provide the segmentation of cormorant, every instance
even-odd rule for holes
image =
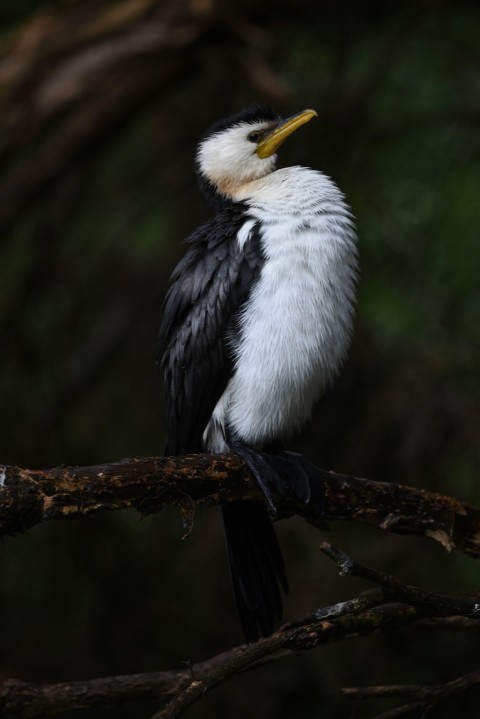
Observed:
[[[343,196],[332,180],[320,172],[298,166],[275,170],[277,149],[286,138],[318,113],[308,109],[284,121],[270,108],[255,106],[215,123],[199,142],[195,166],[200,184],[216,215],[187,238],[187,251],[172,274],[170,287],[164,303],[159,342],[159,358],[165,381],[168,427],[167,455],[208,452],[236,452],[243,457],[265,493],[265,501],[229,502],[222,507],[226,541],[237,606],[247,643],[271,634],[282,611],[281,588],[288,593],[284,562],[268,511],[275,513],[271,490],[316,503],[321,511],[322,491],[314,469],[302,456],[283,451],[281,442],[306,422],[316,401],[336,375],[346,355],[352,330],[357,268],[356,239],[352,217]]]

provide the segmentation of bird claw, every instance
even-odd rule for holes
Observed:
[[[277,509],[273,501],[271,488],[282,493],[279,489],[280,485],[285,485],[284,481],[272,465],[265,459],[265,453],[257,451],[243,445],[236,445],[232,450],[242,458],[258,484],[264,495],[269,513],[274,519],[277,515]]]
[[[298,453],[290,451],[283,452],[292,468],[292,472],[295,477],[295,486],[294,497],[297,501],[301,501],[306,505],[310,505],[318,518],[323,517],[325,506],[325,485],[318,468],[314,465],[302,455]],[[298,482],[301,478],[302,483]]]
[[[273,500],[272,491],[287,499],[295,501],[312,507],[317,517],[323,516],[324,510],[324,483],[320,476],[318,469],[300,454],[289,451],[281,451],[277,453],[269,453],[252,449],[243,445],[232,448],[245,462],[263,492],[270,515],[275,518],[277,514],[277,509]]]

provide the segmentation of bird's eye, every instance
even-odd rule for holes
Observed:
[[[261,135],[262,134],[258,131],[253,131],[248,134],[247,139],[251,142],[256,142],[260,139]]]

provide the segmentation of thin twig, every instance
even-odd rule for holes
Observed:
[[[327,542],[322,542],[320,546],[321,551],[338,563],[341,574],[354,576],[372,581],[390,590],[398,601],[406,601],[416,606],[434,609],[438,612],[449,615],[460,615],[470,617],[480,617],[480,603],[476,597],[472,599],[465,597],[441,595],[422,590],[412,585],[407,585],[394,576],[371,569],[351,558],[342,551]]]
[[[477,670],[457,678],[444,684],[434,685],[395,685],[375,686],[348,688],[342,689],[342,693],[349,698],[356,699],[385,698],[383,697],[406,697],[424,700],[428,700],[433,699],[437,700],[464,691],[477,684],[480,684],[480,670]]]
[[[382,714],[377,715],[372,719],[398,719],[405,716],[418,712],[424,712],[428,707],[425,702],[420,701],[406,705],[404,705],[382,713]]]
[[[282,629],[291,628],[297,626],[302,626],[324,619],[332,619],[346,614],[357,613],[386,603],[392,599],[392,593],[381,589],[376,588],[361,593],[358,597],[331,605],[327,607],[319,608],[312,612],[294,619],[283,625]]]
[[[342,693],[348,698],[354,700],[359,700],[375,698],[398,697],[408,697],[417,700],[377,715],[374,719],[393,719],[420,711],[430,710],[438,703],[457,694],[462,693],[474,686],[480,684],[480,669],[443,684],[430,686],[420,685],[395,685],[349,688],[342,689]]]

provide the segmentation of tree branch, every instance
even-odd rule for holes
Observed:
[[[460,615],[466,617],[480,617],[480,605],[478,598],[456,597],[436,594],[422,590],[412,585],[407,585],[394,576],[389,574],[383,573],[365,566],[353,559],[337,548],[326,542],[322,542],[320,546],[321,551],[330,558],[337,562],[341,575],[350,575],[363,578],[381,585],[391,592],[397,599],[408,602],[416,606],[432,608],[437,612],[447,615]]]
[[[305,650],[352,635],[366,635],[407,626],[424,617],[425,609],[396,603],[392,603],[362,611],[321,620],[297,627],[281,629],[273,635],[252,645],[237,647],[183,671],[175,672],[171,671],[111,677],[78,682],[39,685],[8,679],[0,682],[0,714],[7,719],[30,719],[44,715],[50,716],[68,710],[119,706],[128,700],[148,697],[167,699],[167,704],[155,715],[157,719],[177,716],[207,691],[234,675],[255,667],[259,663],[269,663],[295,651]]]
[[[154,0],[119,0],[114,6],[98,7],[98,3],[79,3],[68,12],[48,6],[31,17],[10,40],[4,56],[0,55],[0,227],[5,233],[29,207],[35,206],[49,188],[58,189],[74,159],[83,167],[94,160],[116,135],[143,107],[166,95],[170,86],[191,75],[193,68],[202,68],[212,47],[226,62],[235,61],[238,76],[243,76],[252,88],[273,99],[284,99],[288,90],[275,76],[258,49],[258,38],[261,33],[254,25],[258,11],[237,1],[228,13],[214,3],[196,3],[186,0],[160,4]],[[289,13],[291,2],[284,2],[275,12]],[[232,22],[232,16],[240,16],[242,22]]]
[[[354,700],[391,697],[406,697],[416,700],[407,704],[400,706],[376,716],[375,719],[394,719],[417,712],[424,712],[432,709],[436,704],[457,694],[462,693],[474,686],[480,684],[480,671],[477,670],[443,684],[431,686],[413,685],[394,685],[351,688],[343,688],[342,693],[350,699]]]
[[[311,649],[319,645],[353,636],[365,636],[408,626],[427,618],[443,617],[444,609],[441,602],[429,602],[429,607],[398,603],[396,595],[406,593],[400,586],[369,590],[353,600],[318,610],[301,619],[297,619],[281,628],[273,635],[250,645],[237,647],[181,671],[171,671],[112,677],[79,682],[39,685],[8,679],[0,683],[0,714],[7,719],[32,719],[44,715],[52,716],[67,710],[76,710],[97,707],[109,708],[123,704],[127,700],[151,697],[165,702],[152,719],[174,719],[206,693],[232,676],[279,659],[294,652]],[[360,571],[370,573],[370,580],[385,584],[381,575],[359,564]],[[475,680],[465,683],[451,683],[457,693],[474,684]],[[357,564],[330,545],[330,557],[341,556],[352,564]],[[420,598],[423,603],[422,593],[418,588],[408,587],[414,601]],[[354,695],[369,691],[350,689],[346,694]],[[430,695],[422,695],[421,699],[430,701]],[[453,606],[458,598],[451,597]]]
[[[41,522],[57,519],[78,519],[89,514],[132,507],[143,514],[159,511],[163,505],[173,505],[180,509],[187,521],[191,521],[196,505],[213,506],[240,499],[258,499],[263,495],[241,460],[235,454],[217,455],[200,454],[180,457],[129,459],[113,463],[88,467],[60,467],[44,470],[33,470],[10,466],[0,466],[0,536],[24,532]],[[368,480],[327,471],[318,470],[326,491],[326,520],[359,521],[391,532],[429,537],[438,541],[448,550],[456,549],[477,558],[480,552],[480,510],[447,496],[406,486]],[[317,526],[325,528],[325,522],[317,518],[312,508],[276,497],[280,517],[298,514]]]

